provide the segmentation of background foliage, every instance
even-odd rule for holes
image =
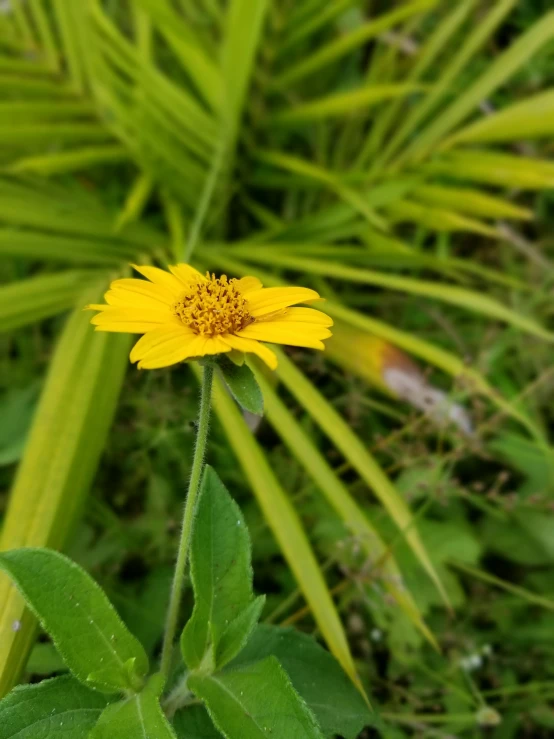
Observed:
[[[7,332],[0,454],[5,508],[0,546],[63,546],[102,581],[136,635],[156,653],[189,457],[196,400],[195,380],[188,369],[140,374],[127,366],[128,337],[93,334],[80,306],[99,299],[110,279],[129,270],[128,262],[192,260],[199,268],[261,276],[268,285],[299,280],[320,290],[337,325],[325,359],[294,350],[280,360],[277,383],[260,373],[267,414],[254,436],[229,396],[217,393],[219,424],[212,436],[210,457],[245,508],[254,541],[255,571],[260,591],[270,593],[264,617],[318,632],[354,680],[358,674],[380,706],[392,737],[436,731],[472,735],[478,725],[501,721],[496,736],[547,735],[554,721],[549,702],[551,688],[553,459],[551,447],[552,283],[549,207],[554,176],[551,154],[554,14],[539,2],[414,0],[410,2],[200,0],[12,1],[0,17],[0,247],[5,285],[0,290],[0,325]],[[36,636],[33,622],[4,578],[0,582],[0,690],[6,691],[21,674]],[[46,675],[60,668],[50,644],[38,641],[25,674]]]

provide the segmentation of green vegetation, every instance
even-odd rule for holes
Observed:
[[[81,0],[12,0],[12,11],[0,15],[0,237],[1,268],[0,323],[6,334],[0,406],[1,550],[44,546],[65,551],[100,583],[153,662],[158,658],[194,435],[199,383],[190,367],[139,373],[128,362],[130,336],[94,333],[82,305],[100,301],[111,279],[131,274],[129,264],[184,262],[233,276],[258,275],[267,286],[299,283],[319,290],[336,325],[325,355],[293,349],[281,353],[275,377],[254,366],[265,399],[262,422],[246,416],[216,382],[214,423],[207,455],[244,512],[251,535],[255,594],[267,594],[261,620],[315,634],[354,681],[358,675],[383,725],[361,736],[480,736],[485,725],[494,738],[550,736],[554,725],[552,647],[554,628],[554,455],[549,441],[553,420],[552,244],[554,15],[546,2],[414,0],[390,3],[355,0]],[[13,589],[3,575],[0,580],[0,694],[24,679],[50,676],[66,669]],[[190,588],[185,596],[184,619],[194,607]]]

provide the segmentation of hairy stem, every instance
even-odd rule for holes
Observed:
[[[190,544],[197,498],[200,486],[209,426],[214,365],[206,364],[203,369],[201,394],[196,441],[190,478],[184,511],[179,547],[172,585],[161,659],[161,671],[167,679],[170,670],[173,646],[175,638]]]

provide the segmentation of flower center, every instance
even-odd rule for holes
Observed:
[[[223,275],[219,278],[207,273],[208,280],[191,284],[173,307],[174,313],[183,323],[199,335],[212,336],[239,331],[253,321],[248,310],[248,304],[246,300],[235,286],[236,279],[228,280],[227,276]]]

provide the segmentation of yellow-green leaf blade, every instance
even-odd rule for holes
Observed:
[[[0,539],[0,551],[26,546],[46,546],[58,549],[62,547],[74,521],[93,477],[115,409],[126,366],[129,341],[127,336],[94,333],[87,314],[79,307],[68,320],[54,354],[45,386],[10,497]],[[5,694],[17,681],[35,637],[35,622],[27,610],[21,597],[3,575],[0,582],[0,695]],[[86,292],[82,297],[83,304],[100,299],[104,289],[103,285]]]
[[[252,435],[233,400],[224,389],[220,381],[216,380],[214,391],[214,407],[226,433],[230,444],[241,464],[267,520],[304,594],[324,638],[330,649],[345,671],[355,683],[359,682],[344,630],[319,566],[316,560],[299,518],[290,501],[276,479],[263,452]]]
[[[381,573],[383,584],[407,616],[432,644],[436,647],[436,641],[424,622],[417,606],[408,590],[403,586],[401,573],[397,565],[393,554],[388,551],[380,536],[371,524],[365,513],[358,505],[292,414],[287,409],[263,374],[257,370],[256,376],[264,394],[266,417],[288,447],[308,473],[360,545],[364,549],[371,561],[380,563],[377,568]]]
[[[312,416],[373,491],[387,510],[403,534],[418,559],[433,581],[447,604],[448,597],[415,527],[412,514],[404,501],[355,433],[318,391],[281,351],[278,351],[279,361],[277,372],[289,390]]]

